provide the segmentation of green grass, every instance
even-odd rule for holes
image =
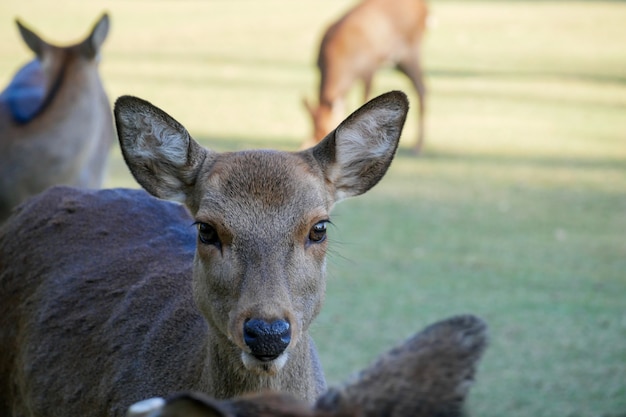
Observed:
[[[433,25],[426,39],[424,55],[430,94],[426,143],[423,156],[415,158],[408,153],[416,132],[414,115],[408,120],[399,153],[386,178],[366,196],[341,204],[334,212],[327,301],[312,329],[329,379],[334,384],[368,363],[378,353],[431,322],[457,313],[474,312],[489,321],[492,340],[470,398],[470,409],[476,417],[626,416],[626,24],[626,2],[432,1]],[[317,42],[324,26],[352,2],[343,0],[133,1],[54,2],[10,0],[1,2],[0,81],[6,82],[19,63],[30,57],[8,19],[17,14],[47,38],[67,42],[83,35],[104,8],[111,13],[113,28],[104,50],[102,73],[111,98],[128,93],[146,98],[172,114],[206,145],[221,151],[252,147],[297,148],[310,131],[300,100],[303,95],[313,96],[318,78],[313,65]],[[115,148],[106,185],[136,187]],[[389,69],[375,79],[376,93],[394,89],[407,90],[415,103],[407,81]],[[350,108],[359,105],[360,90],[350,95]]]

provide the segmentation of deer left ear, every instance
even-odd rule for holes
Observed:
[[[28,28],[18,19],[15,20],[16,24],[22,38],[30,50],[35,53],[37,57],[41,57],[43,53],[44,47],[47,44],[37,34]]]
[[[165,400],[160,397],[154,397],[134,403],[127,409],[126,417],[137,417],[158,416],[160,411],[165,404]]]
[[[159,397],[149,399],[138,402],[130,406],[125,417],[235,417],[235,415],[228,410],[218,401],[199,393],[181,393],[166,400]]]

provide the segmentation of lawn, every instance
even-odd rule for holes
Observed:
[[[410,115],[397,157],[384,180],[367,195],[339,205],[334,211],[327,300],[312,330],[330,383],[337,383],[372,360],[380,352],[433,321],[468,311],[485,318],[491,327],[491,345],[481,365],[468,407],[473,415],[483,417],[625,417],[626,408],[626,2],[501,1],[433,0],[431,25],[423,49],[429,90],[426,141],[423,154],[415,158],[409,151],[416,133],[415,113]],[[102,57],[102,75],[111,99],[125,93],[152,101],[183,123],[200,142],[219,151],[258,147],[297,149],[311,130],[300,99],[314,96],[318,79],[314,64],[318,39],[325,25],[353,2],[342,0],[82,1],[4,0],[0,5],[0,82],[6,83],[17,66],[30,57],[10,19],[17,15],[47,39],[65,42],[82,37],[104,9],[112,15],[112,29]],[[106,186],[135,186],[116,147],[112,154]],[[404,89],[415,103],[408,81],[387,68],[375,80],[376,94],[392,89]],[[362,91],[355,87],[348,107],[357,108]]]

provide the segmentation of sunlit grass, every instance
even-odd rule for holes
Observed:
[[[408,152],[416,133],[415,108],[409,116],[400,149],[387,177],[366,196],[340,204],[334,212],[327,301],[312,329],[330,382],[336,382],[362,367],[379,352],[431,322],[456,313],[473,312],[486,318],[492,328],[492,343],[479,372],[470,405],[474,415],[485,417],[625,416],[626,412],[626,55],[626,2],[500,1],[435,1],[430,4],[434,18],[426,40],[424,56],[429,90],[425,154],[416,159]],[[0,81],[7,81],[18,65],[30,57],[9,20],[17,14],[49,40],[70,41],[83,36],[103,9],[111,13],[113,26],[103,54],[102,74],[112,100],[123,93],[148,99],[180,121],[204,144],[220,151],[253,147],[298,148],[311,129],[300,100],[316,92],[315,49],[323,28],[352,2],[327,0],[289,2],[284,0],[140,1],[51,2],[6,0],[0,6],[6,25],[0,25]],[[106,186],[135,186],[116,147],[113,152]],[[417,103],[406,79],[387,69],[374,80],[376,93],[402,88]],[[360,105],[361,91],[355,88],[348,100],[350,108]]]

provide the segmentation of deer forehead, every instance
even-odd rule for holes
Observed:
[[[325,186],[320,174],[300,156],[286,152],[258,150],[221,154],[208,169],[200,185],[201,203],[196,218],[200,221],[216,221],[224,223],[225,227],[242,228],[278,228],[288,232],[297,227],[310,227],[309,223],[321,220],[327,217],[332,204],[331,196]]]

